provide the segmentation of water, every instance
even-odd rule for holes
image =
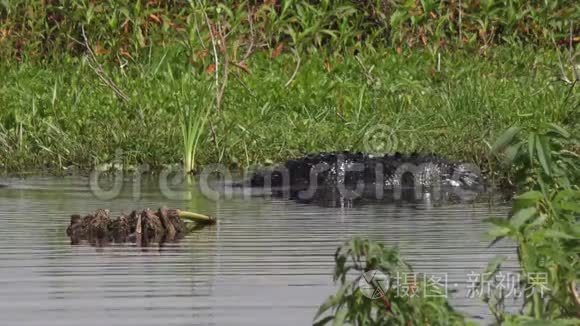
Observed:
[[[163,197],[154,182],[144,182],[137,197],[131,185],[125,185],[120,195],[110,200],[100,200],[89,190],[87,178],[78,177],[53,178],[34,177],[22,180],[6,179],[0,181],[10,185],[0,189],[0,314],[7,325],[309,325],[319,305],[336,289],[332,282],[333,255],[337,246],[355,234],[400,247],[405,258],[419,271],[431,275],[447,275],[447,288],[458,290],[451,299],[454,306],[475,318],[489,318],[486,307],[478,298],[466,298],[470,271],[480,272],[497,253],[513,258],[507,266],[513,268],[514,249],[509,243],[500,243],[491,249],[483,236],[488,226],[482,220],[490,215],[505,216],[508,206],[488,203],[440,205],[407,204],[373,205],[345,209],[320,207],[281,200],[262,198],[211,201],[197,194],[190,199],[169,200]],[[176,243],[165,244],[161,247],[140,248],[130,244],[105,247],[71,246],[65,232],[71,214],[91,212],[98,208],[108,208],[116,214],[138,208],[155,208],[162,205],[213,214],[219,218],[220,224],[199,231]]]

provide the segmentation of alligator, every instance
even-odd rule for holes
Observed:
[[[454,197],[471,196],[483,189],[483,181],[478,168],[474,165],[452,161],[436,155],[415,153],[407,155],[399,153],[382,155],[374,155],[358,152],[354,153],[345,151],[309,154],[299,158],[288,160],[283,165],[260,169],[253,173],[249,178],[238,185],[257,189],[277,197],[283,197],[307,203],[318,203],[325,206],[352,205],[360,202],[394,200],[414,200],[422,198],[426,195],[432,196]]]

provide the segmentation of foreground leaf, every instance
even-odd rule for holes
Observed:
[[[536,149],[539,161],[544,171],[547,175],[552,175],[552,166],[551,151],[549,143],[545,136],[536,136]]]
[[[510,144],[512,143],[516,135],[521,131],[520,127],[513,126],[506,130],[496,141],[492,146],[491,151],[496,154],[504,149]]]
[[[511,219],[511,224],[514,228],[519,230],[529,219],[536,215],[537,211],[538,210],[534,207],[530,207],[528,208],[522,209],[516,212],[516,213]]]

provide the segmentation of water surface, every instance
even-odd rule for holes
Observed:
[[[211,201],[196,193],[189,199],[165,199],[155,182],[144,182],[137,196],[131,184],[125,185],[120,195],[110,200],[99,200],[89,189],[87,179],[82,177],[35,177],[24,179],[1,179],[10,186],[0,189],[0,314],[7,325],[309,325],[321,302],[336,290],[332,282],[333,255],[338,245],[355,234],[399,246],[404,256],[418,271],[435,275],[447,275],[448,288],[457,290],[452,299],[454,306],[475,318],[487,318],[486,307],[478,298],[466,299],[469,272],[480,272],[497,253],[513,257],[513,247],[505,242],[487,249],[488,241],[483,238],[487,226],[482,220],[491,215],[505,216],[508,206],[486,202],[440,205],[424,203],[410,204],[370,205],[346,209],[321,207],[276,199],[260,198]],[[88,213],[98,208],[109,208],[114,214],[139,208],[156,208],[163,205],[216,215],[221,223],[190,235],[181,241],[148,248],[140,248],[130,244],[96,248],[85,245],[71,246],[65,232],[71,214]]]

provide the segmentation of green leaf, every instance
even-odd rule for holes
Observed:
[[[580,212],[580,204],[576,202],[562,202],[558,205],[560,209],[574,212]]]
[[[339,326],[343,325],[345,320],[348,313],[348,311],[346,308],[342,308],[335,314],[332,326]]]
[[[347,290],[352,284],[351,282],[344,284],[339,288],[335,294],[327,298],[319,308],[314,318],[315,321],[322,314],[342,301],[343,297]]]
[[[516,200],[528,200],[537,201],[543,198],[543,194],[541,192],[537,191],[529,191],[515,197]]]
[[[390,21],[390,25],[393,26],[398,26],[402,24],[407,18],[408,20],[408,14],[404,10],[398,9],[400,10],[396,10],[391,16]]]
[[[509,234],[511,230],[511,228],[507,227],[502,227],[494,226],[488,231],[488,235],[489,235],[494,238],[501,237],[503,237]]]
[[[530,191],[529,191],[522,193],[524,194],[518,195],[515,198],[515,199],[519,199],[530,200],[536,201],[542,199],[544,196],[541,192],[534,190]]]
[[[545,173],[550,176],[552,173],[552,165],[551,152],[548,140],[545,136],[536,136],[536,147],[538,159],[543,168]]]
[[[535,207],[527,207],[529,208],[522,209],[516,212],[512,218],[511,219],[511,225],[515,227],[516,229],[520,229],[529,219],[536,215],[537,211]]]
[[[496,141],[493,145],[491,149],[492,153],[497,153],[505,148],[510,144],[512,143],[515,137],[521,130],[521,128],[519,127],[512,126],[505,131]]]
[[[522,146],[522,143],[516,143],[518,144],[511,145],[506,148],[504,152],[505,162],[508,165],[512,165],[516,160],[518,156],[519,153],[520,155],[520,150]]]
[[[537,202],[538,202],[544,198],[543,193],[542,193],[538,191],[529,191],[527,192],[522,194],[515,197],[514,200],[513,206],[513,210],[516,211],[532,206],[535,206]]]
[[[498,271],[501,266],[501,264],[508,258],[505,256],[495,256],[494,259],[489,262],[484,271],[484,275],[489,275],[490,277]]]
[[[549,132],[562,136],[564,138],[568,138],[571,136],[569,132],[562,127],[554,123],[549,123],[548,125],[551,127]]]
[[[329,309],[335,304],[334,295],[331,295],[322,303],[317,312],[315,315],[314,320],[315,320],[321,315]]]
[[[327,324],[332,320],[334,319],[334,316],[328,316],[324,318],[314,323],[313,322],[313,326],[323,326]]]
[[[536,138],[534,133],[530,133],[528,137],[528,154],[531,168],[532,167],[535,165],[533,164],[534,160],[535,146]]]
[[[574,211],[580,207],[577,203],[580,201],[580,191],[571,189],[567,189],[558,192],[554,198],[553,202],[559,207],[565,209],[572,210]]]
[[[566,239],[573,240],[578,238],[573,235],[569,234],[568,234],[564,232],[556,230],[546,230],[544,234],[545,234],[546,237],[561,239]]]
[[[505,218],[497,217],[493,217],[482,220],[486,223],[489,223],[493,225],[501,227],[505,227],[510,225],[509,221]]]
[[[488,246],[488,248],[493,246],[511,233],[512,229],[510,224],[508,220],[504,218],[491,218],[484,220],[487,222],[493,224],[492,228],[488,231],[488,235],[494,238],[492,242]]]
[[[545,223],[547,219],[547,215],[545,214],[539,214],[539,216],[538,217],[534,219],[534,221],[529,224],[528,227],[529,228],[533,228],[537,226],[539,226]]]
[[[565,319],[547,320],[538,320],[536,319],[532,320],[518,321],[520,322],[516,325],[523,326],[566,326],[579,325],[580,323],[580,319],[573,318],[569,319]]]

